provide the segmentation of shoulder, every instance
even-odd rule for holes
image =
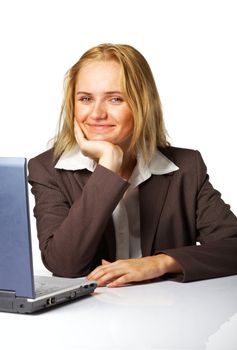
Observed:
[[[166,157],[172,161],[181,169],[193,169],[194,167],[201,166],[201,165],[205,166],[201,155],[199,151],[191,149],[174,147],[171,146],[163,149],[159,149]]]
[[[194,158],[197,151],[192,149],[182,148],[170,146],[168,147],[159,149],[164,155],[172,160],[181,161],[181,162],[187,160],[185,159],[190,159]]]
[[[57,161],[54,161],[53,150],[53,148],[50,149],[34,157],[29,160],[29,163],[33,164],[37,163],[48,164],[53,164]]]
[[[53,150],[52,148],[32,158],[28,161],[29,177],[39,177],[48,174],[48,175],[54,173],[55,171],[54,164],[55,166],[56,161],[54,158],[53,154]]]
[[[207,168],[205,164],[199,151],[197,150],[183,148],[173,147],[168,147],[164,149],[160,149],[161,152],[177,166],[179,167],[179,171],[175,172],[176,177],[180,178],[185,179],[190,182],[195,180],[199,187],[204,182],[207,176]]]

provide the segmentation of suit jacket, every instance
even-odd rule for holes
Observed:
[[[198,151],[169,147],[160,151],[179,167],[178,171],[164,175],[153,175],[139,186],[141,246],[143,256],[154,255],[163,252],[173,257],[179,262],[183,269],[182,275],[176,276],[179,281],[190,281],[215,277],[237,274],[237,219],[231,211],[229,206],[222,201],[220,193],[213,188],[209,181],[205,165]],[[98,165],[93,173],[86,170],[71,171],[54,168],[53,153],[52,148],[29,161],[29,179],[35,199],[34,214],[36,218],[39,242],[43,261],[46,267],[56,275],[67,277],[76,277],[85,275],[95,267],[101,264],[101,258],[111,261],[115,261],[115,234],[112,217],[113,211],[129,186],[128,182],[104,167]],[[195,245],[198,240],[201,244]]]

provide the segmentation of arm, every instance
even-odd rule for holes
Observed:
[[[202,244],[162,250],[156,253],[164,253],[174,258],[182,267],[183,271],[182,275],[177,276],[177,280],[184,282],[225,276],[237,274],[237,219],[230,209],[230,206],[224,203],[219,192],[215,190],[209,182],[209,178],[206,172],[206,167],[199,152],[196,152],[196,160],[195,169],[197,189],[196,190],[196,224],[197,240]]]
[[[37,222],[37,229],[41,252],[43,261],[46,267],[56,275],[68,277],[74,277],[87,274],[104,233],[108,220],[117,204],[128,187],[128,183],[114,173],[100,165],[98,165],[94,172],[88,176],[88,180],[83,188],[80,184],[80,172],[61,171],[53,168],[52,161],[49,157],[37,157],[29,162],[29,181],[32,186],[32,193],[34,194],[36,203],[34,211]]]
[[[99,284],[107,283],[113,281],[109,286],[115,286],[134,281],[139,281],[147,279],[154,278],[168,274],[166,278],[171,278],[183,282],[230,275],[237,274],[237,219],[230,210],[229,206],[224,203],[220,197],[220,193],[213,189],[208,178],[205,165],[201,158],[199,152],[193,152],[185,161],[182,151],[181,156],[182,161],[188,162],[188,171],[186,165],[181,165],[184,169],[184,173],[177,173],[177,177],[174,178],[169,200],[176,203],[172,210],[171,214],[168,216],[169,220],[174,220],[170,224],[164,220],[159,234],[166,238],[170,233],[171,243],[166,240],[164,244],[160,240],[154,252],[155,256],[138,259],[132,259],[125,261],[121,261],[97,268],[93,273],[89,275],[89,279],[98,278]],[[188,218],[190,220],[192,233],[184,231],[185,225],[179,225],[182,221],[186,223]],[[179,242],[187,242],[192,240],[194,245],[185,246],[181,246]],[[185,203],[184,207],[193,209],[189,211],[181,210],[184,199],[185,197]],[[160,243],[171,248],[162,249],[158,247]],[[195,245],[195,237],[202,244],[199,246]],[[186,194],[186,198],[183,194],[182,190]],[[170,232],[173,227],[175,230]],[[178,212],[175,208],[179,208]]]
[[[35,214],[37,221],[37,228],[43,262],[48,269],[57,275],[71,277],[82,275],[88,272],[95,257],[105,229],[107,222],[120,199],[123,195],[129,184],[118,176],[123,158],[123,153],[120,147],[108,142],[100,141],[88,141],[75,121],[74,126],[76,139],[82,152],[96,161],[98,165],[83,188],[78,186],[80,182],[80,175],[78,171],[77,177],[78,183],[76,187],[76,178],[72,172],[66,176],[61,171],[61,177],[58,170],[53,168],[53,159],[47,161],[43,163],[37,162],[37,159],[29,162],[29,181],[32,185],[32,192],[35,196],[36,203]]]

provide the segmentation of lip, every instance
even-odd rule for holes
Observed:
[[[103,130],[115,127],[115,125],[109,124],[86,124],[86,128],[87,127],[91,129],[99,130]]]

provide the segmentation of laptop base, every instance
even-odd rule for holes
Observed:
[[[60,304],[77,299],[92,293],[96,287],[96,283],[87,283],[87,284],[76,287],[74,289],[62,291],[53,295],[47,295],[34,299],[29,299],[22,297],[17,297],[14,291],[0,291],[0,311],[5,312],[19,313],[23,314],[28,313],[32,313],[38,311],[42,311]]]

